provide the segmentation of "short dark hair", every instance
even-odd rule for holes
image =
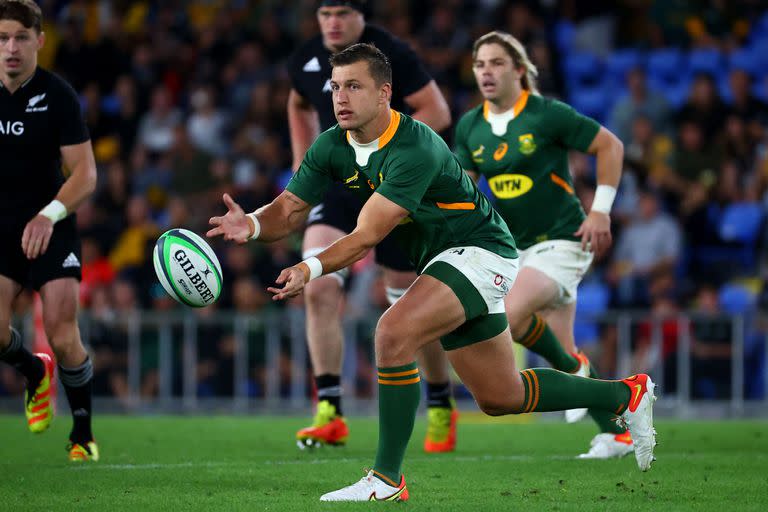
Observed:
[[[378,49],[375,45],[366,43],[358,43],[352,45],[341,51],[331,56],[329,60],[332,67],[343,66],[352,64],[361,61],[367,62],[370,73],[377,85],[385,83],[392,83],[392,70],[390,62],[386,55]]]
[[[0,0],[0,20],[13,20],[18,22],[26,28],[33,28],[39,34],[42,30],[42,13],[40,7],[32,0]]]

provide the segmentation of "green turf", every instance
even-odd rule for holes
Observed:
[[[100,511],[149,510],[333,510],[366,507],[370,504],[319,504],[320,494],[354,482],[374,459],[376,419],[352,419],[349,446],[307,453],[296,450],[292,435],[303,423],[301,418],[99,417],[95,426],[103,460],[97,464],[73,465],[65,461],[64,443],[70,420],[60,416],[50,431],[38,437],[28,433],[21,417],[0,416],[0,510],[96,510]],[[578,461],[572,457],[586,446],[594,431],[587,421],[577,425],[543,422],[523,424],[465,422],[459,429],[459,448],[456,453],[427,456],[419,450],[425,426],[420,419],[406,462],[406,476],[411,494],[409,509],[441,511],[510,510],[580,510],[591,511],[702,510],[737,511],[768,510],[768,422],[658,422],[659,440],[656,463],[648,473],[639,473],[633,457],[610,461]]]

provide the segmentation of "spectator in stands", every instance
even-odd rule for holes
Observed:
[[[670,121],[671,112],[667,102],[662,95],[648,89],[645,72],[638,67],[629,71],[626,78],[628,90],[628,94],[616,102],[610,114],[608,126],[626,145],[631,139],[633,120],[640,116],[647,117],[657,133],[667,133],[671,132]]]
[[[678,122],[692,122],[698,124],[703,130],[704,139],[703,143],[707,145],[714,141],[724,125],[725,116],[727,111],[725,105],[717,92],[716,86],[713,77],[706,73],[698,73],[694,79],[690,90],[689,97],[678,113]]]
[[[733,327],[731,319],[723,314],[720,308],[717,288],[711,285],[705,284],[698,291],[694,304],[697,315],[691,319],[691,354],[692,396],[696,398],[713,399],[725,399],[730,397],[730,381]]]
[[[622,307],[646,306],[650,303],[649,288],[651,280],[654,276],[667,272],[674,268],[680,258],[682,247],[682,237],[679,226],[672,217],[662,212],[657,197],[649,191],[642,191],[639,199],[638,214],[620,235],[609,271],[606,277],[616,288],[616,302]]]
[[[193,91],[190,97],[190,103],[192,107],[192,112],[187,121],[187,131],[192,144],[209,155],[216,156],[224,156],[227,152],[227,143],[225,139],[225,133],[228,122],[227,115],[221,110],[217,108],[214,88],[207,86],[202,86]]]
[[[109,255],[109,261],[117,273],[136,271],[148,260],[149,256],[145,251],[147,243],[154,240],[160,233],[158,228],[150,219],[149,204],[144,196],[134,196],[129,199],[126,209],[127,226],[120,235]]]
[[[150,151],[156,153],[161,153],[170,149],[174,141],[174,130],[181,122],[181,113],[173,105],[170,94],[164,85],[158,85],[152,90],[151,105],[150,110],[142,116],[139,126],[138,141]]]
[[[731,103],[729,109],[731,115],[735,115],[745,123],[750,138],[755,142],[761,140],[765,133],[766,127],[768,124],[768,105],[752,94],[752,78],[746,71],[739,69],[734,69],[729,76],[729,81],[731,97]]]

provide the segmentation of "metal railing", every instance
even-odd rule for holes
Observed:
[[[304,310],[289,307],[251,315],[217,312],[213,315],[192,310],[178,312],[134,311],[117,316],[98,317],[84,311],[79,319],[82,336],[94,356],[97,384],[97,402],[106,410],[121,411],[182,413],[214,409],[224,412],[244,413],[267,410],[271,412],[306,412],[312,399],[311,374],[305,339]],[[615,329],[615,361],[604,377],[626,376],[639,371],[648,371],[659,385],[661,411],[681,417],[707,415],[725,416],[768,415],[768,364],[765,359],[768,352],[768,318],[752,315],[727,315],[707,316],[696,313],[685,313],[670,317],[651,317],[648,312],[612,312],[594,317],[601,339],[582,347],[597,361],[608,344],[606,331]],[[729,375],[721,375],[728,380],[729,396],[723,400],[697,399],[691,385],[696,369],[692,366],[693,328],[698,321],[724,321],[730,328],[730,347]],[[344,324],[345,342],[343,382],[348,409],[358,412],[375,412],[375,366],[373,362],[373,333],[376,315],[360,319],[347,319]],[[636,367],[639,325],[644,327],[647,334],[645,368]],[[33,338],[33,326],[31,316],[16,320],[28,342]],[[518,366],[543,365],[537,357],[519,349]],[[666,339],[670,326],[676,327],[676,348],[671,353]],[[763,388],[745,397],[745,377]],[[745,356],[749,360],[761,375],[747,374]],[[124,383],[124,387],[108,383],[114,379]],[[676,380],[676,389],[672,389],[667,379]],[[8,398],[2,398],[0,406],[11,402]]]

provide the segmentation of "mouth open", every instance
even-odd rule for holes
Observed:
[[[337,115],[339,118],[346,119],[353,115],[353,111],[344,109],[337,112]]]

